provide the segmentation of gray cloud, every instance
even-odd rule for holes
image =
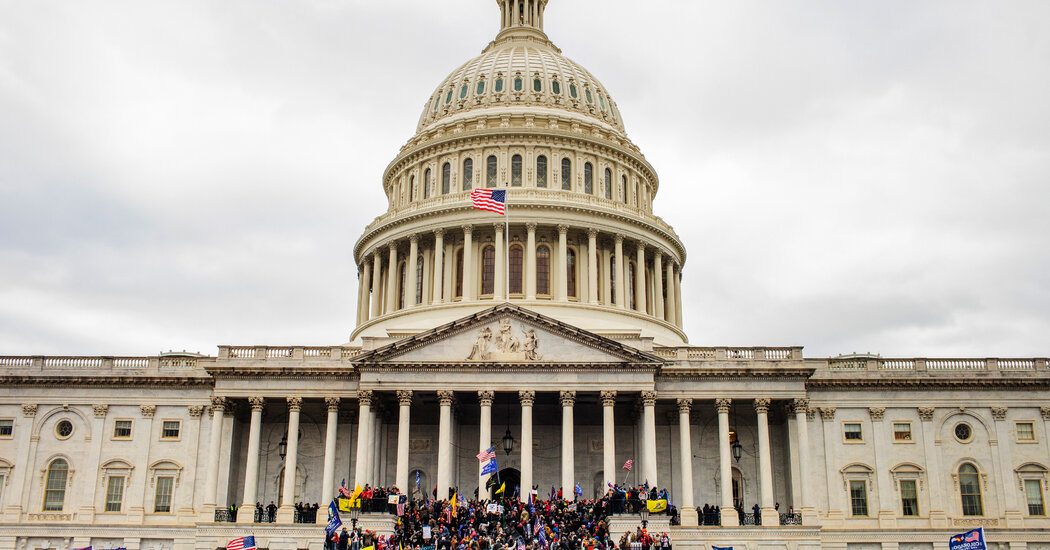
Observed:
[[[1050,5],[1039,1],[922,3],[612,1],[601,4],[554,0],[547,11],[547,31],[564,52],[599,77],[617,101],[630,133],[662,176],[655,211],[676,227],[689,249],[684,288],[687,331],[695,345],[806,345],[809,356],[861,351],[923,356],[1046,356],[1050,306],[1049,245],[1044,219],[1050,169],[1050,43],[1040,23],[1050,19]],[[402,3],[337,0],[266,2],[0,3],[0,327],[0,353],[150,353],[173,347],[212,352],[216,343],[326,344],[345,340],[355,320],[356,275],[350,251],[362,228],[386,208],[379,181],[384,167],[413,132],[426,98],[448,72],[480,51],[496,33],[496,6],[477,0]]]

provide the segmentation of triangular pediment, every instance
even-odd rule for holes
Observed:
[[[365,353],[354,359],[354,363],[360,365],[373,365],[383,363],[430,365],[439,364],[483,365],[490,364],[546,364],[627,366],[632,365],[651,367],[662,365],[663,361],[656,356],[512,304],[505,303],[458,320]]]

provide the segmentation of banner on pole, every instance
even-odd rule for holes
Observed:
[[[986,550],[985,538],[984,537],[983,527],[960,534],[952,536],[949,540],[949,550]]]

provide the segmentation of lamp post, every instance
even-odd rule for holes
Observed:
[[[650,513],[648,509],[647,501],[642,501],[642,506],[640,510],[640,517],[643,529],[647,529],[647,525],[649,518]]]
[[[511,434],[510,430],[508,428],[502,440],[503,449],[508,456],[513,450],[514,443],[514,439]]]
[[[732,444],[731,448],[732,456],[738,464],[742,457],[742,446],[737,438]]]
[[[352,521],[352,530],[356,530],[356,526],[359,518],[360,512],[360,508],[359,504],[355,504],[351,506],[349,514]]]
[[[278,446],[279,455],[282,461],[286,458],[287,452],[287,435],[281,437],[282,438]]]

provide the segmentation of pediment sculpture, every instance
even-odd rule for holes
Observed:
[[[485,327],[479,330],[477,338],[467,359],[469,361],[540,361],[541,357],[538,352],[538,341],[534,329],[525,325],[521,325],[522,338],[515,336],[510,318],[504,318],[499,322],[499,326],[494,335],[491,327]],[[494,346],[495,350],[490,350],[490,346]]]

